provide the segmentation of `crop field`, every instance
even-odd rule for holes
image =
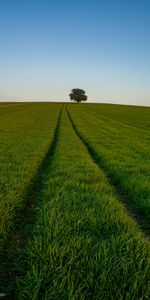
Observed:
[[[1,257],[0,298],[6,299],[41,300],[64,300],[83,300],[100,299],[125,300],[150,299],[150,162],[150,108],[100,104],[29,103],[0,105],[0,209]]]

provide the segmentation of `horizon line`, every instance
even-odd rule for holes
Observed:
[[[0,100],[0,104],[11,103],[9,104],[18,103],[75,103],[75,101],[71,101],[67,100],[66,101],[62,100],[56,100],[58,101],[54,100],[31,100],[27,99],[29,100]],[[139,104],[121,103],[117,103],[113,101],[114,102],[101,102],[99,99],[98,101],[94,100],[95,101],[87,101],[81,103],[84,104],[98,104],[115,105],[131,106],[144,107],[150,107],[150,104],[143,104],[145,105]]]

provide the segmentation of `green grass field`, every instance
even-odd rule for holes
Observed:
[[[0,105],[1,149],[0,175],[1,187],[0,193],[1,223],[1,283],[0,296],[6,299],[27,299],[31,300],[68,299],[72,300],[101,299],[137,299],[150,299],[150,244],[149,240],[150,228],[150,129],[150,108],[113,105],[95,104],[27,103],[26,104]]]

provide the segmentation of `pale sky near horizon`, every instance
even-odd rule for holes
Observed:
[[[69,101],[68,95],[71,89],[77,87],[84,89],[88,96],[89,102],[106,102],[142,105],[150,105],[150,0],[102,0],[75,0],[54,0],[6,0],[4,1],[0,0],[0,101],[23,100],[38,101],[42,100],[51,101]]]

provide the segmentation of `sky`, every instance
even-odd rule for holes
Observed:
[[[0,101],[68,101],[71,88],[80,88],[85,90],[88,97],[89,102],[107,102],[137,105],[150,105],[150,0],[65,0],[0,0]]]

